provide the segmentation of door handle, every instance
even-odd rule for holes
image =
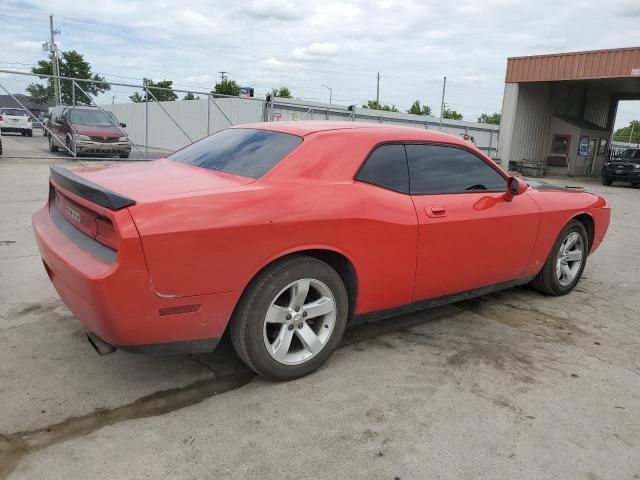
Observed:
[[[428,206],[424,208],[427,215],[428,216],[432,218],[442,217],[446,216],[447,212],[446,213],[446,208],[442,206]]]

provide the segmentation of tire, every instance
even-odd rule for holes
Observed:
[[[59,147],[54,144],[53,136],[51,135],[48,136],[49,147],[49,151],[52,152],[58,152],[59,148]]]
[[[237,353],[246,365],[262,376],[272,380],[290,380],[304,376],[314,371],[327,361],[341,340],[346,325],[349,308],[348,296],[345,286],[337,272],[327,264],[314,258],[300,255],[295,255],[269,265],[252,281],[244,293],[231,319],[230,331],[232,342]],[[301,302],[304,286],[307,282],[309,295]],[[301,292],[296,302],[295,296],[296,290]],[[307,339],[307,347],[303,342],[303,338]],[[277,349],[277,345],[285,347]],[[271,321],[267,321],[268,314]]]
[[[612,184],[612,180],[608,177],[603,175],[601,181],[602,185],[609,186]]]
[[[29,131],[27,131],[26,136],[28,137],[32,137],[33,135],[33,131],[31,130]]]
[[[71,138],[67,136],[66,141],[66,146],[68,150],[65,150],[65,151],[69,157],[74,157],[74,154],[73,155],[74,150]],[[75,155],[76,157],[77,155],[77,154]]]
[[[549,295],[558,296],[567,294],[574,288],[580,279],[584,269],[590,246],[587,231],[580,221],[573,219],[566,225],[558,237],[542,269],[532,281],[530,286],[539,291]],[[577,238],[568,251],[568,255],[563,255],[565,242],[571,243],[568,238],[575,234]],[[581,255],[578,265],[576,260],[567,260],[571,258],[577,259],[575,251],[580,251]],[[569,270],[572,275],[567,275]],[[563,256],[566,261],[563,263]]]
[[[124,159],[128,159],[130,155],[130,152],[125,152],[127,153],[121,153],[119,156],[119,158]]]

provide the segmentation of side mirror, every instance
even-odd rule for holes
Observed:
[[[127,127],[126,123],[122,123],[122,121],[119,125],[121,126],[119,127],[125,128]]]
[[[508,178],[506,186],[506,191],[503,198],[507,201],[512,201],[514,197],[523,194],[527,190],[528,186],[525,182],[513,176]]]

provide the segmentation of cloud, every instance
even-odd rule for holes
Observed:
[[[41,50],[42,48],[42,42],[23,40],[24,41],[20,41],[14,42],[10,45],[14,48],[32,50]]]
[[[293,50],[290,55],[290,58],[298,61],[309,62],[326,62],[340,53],[340,46],[337,44],[329,42],[319,42],[317,43],[312,43],[305,47],[298,47]]]
[[[257,19],[274,19],[282,21],[292,21],[301,18],[304,14],[304,9],[288,0],[257,0],[252,2],[241,11]]]

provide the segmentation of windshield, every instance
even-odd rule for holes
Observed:
[[[4,108],[6,109],[0,109],[0,114],[11,116],[27,116],[27,114],[25,111],[18,109],[10,109]]]
[[[168,157],[169,159],[212,170],[222,171],[228,173],[258,179],[296,148],[302,142],[302,138],[293,135],[277,132],[254,129],[246,129],[239,128],[223,130],[203,139],[176,152]]]
[[[80,109],[76,110],[70,110],[71,123],[79,125],[104,126],[116,126],[118,123],[114,115],[110,112],[104,112],[97,110],[85,110]]]
[[[628,149],[621,154],[619,158],[626,159],[640,159],[640,149]]]

